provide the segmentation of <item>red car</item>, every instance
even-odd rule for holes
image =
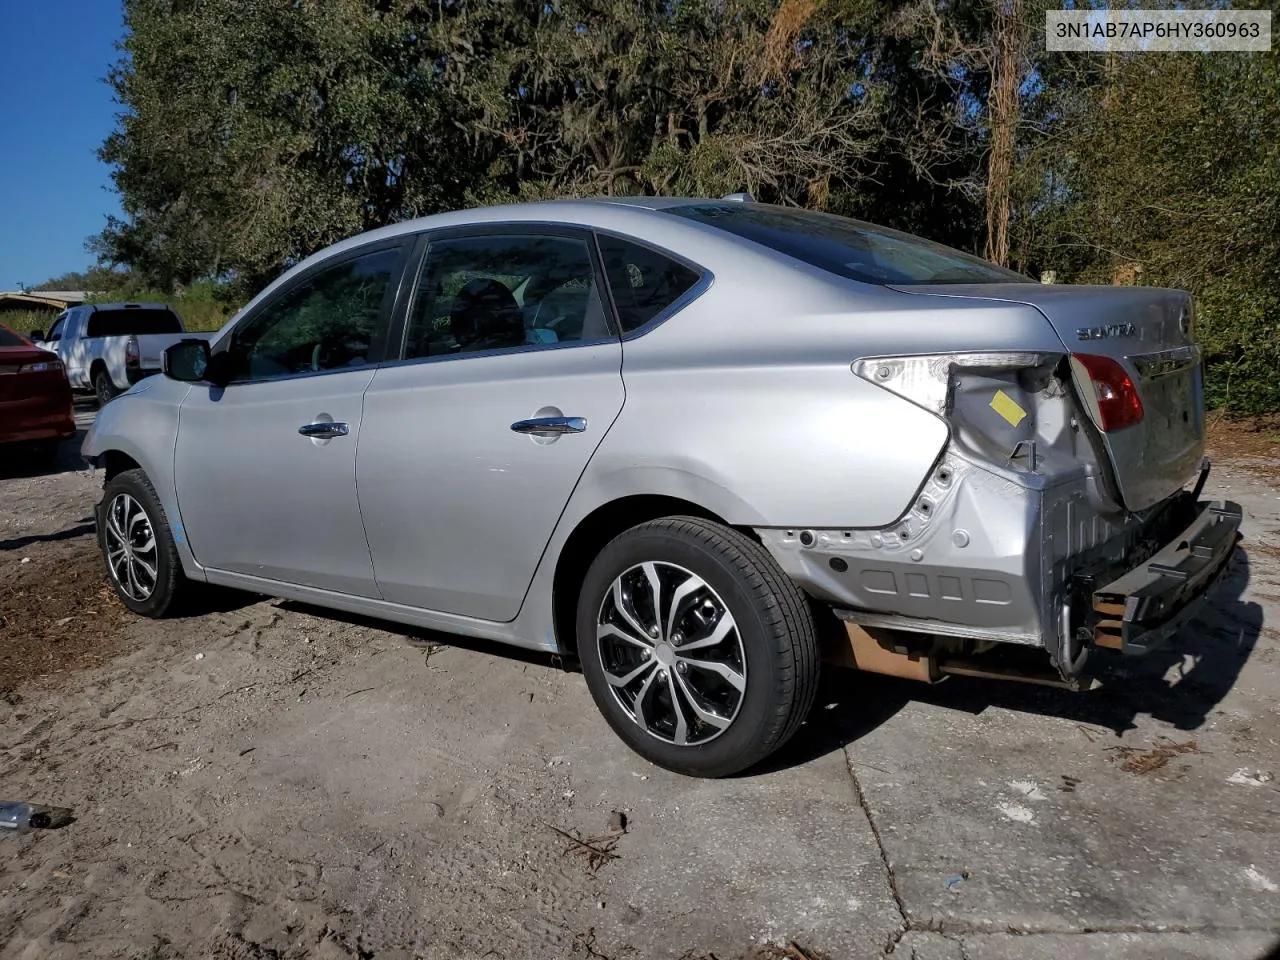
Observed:
[[[0,462],[8,461],[21,449],[12,445],[20,444],[38,458],[51,459],[57,452],[59,442],[76,434],[70,387],[62,364],[55,354],[34,345],[27,339],[0,324]]]

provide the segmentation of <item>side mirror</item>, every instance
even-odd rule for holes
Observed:
[[[164,376],[183,382],[197,382],[209,380],[209,375],[211,364],[211,354],[208,341],[203,339],[185,339],[166,348],[162,356],[162,371]]]
[[[38,329],[29,331],[28,338],[34,342],[43,342],[45,339],[44,331]]]

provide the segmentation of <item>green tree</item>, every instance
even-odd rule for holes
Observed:
[[[1246,412],[1280,407],[1280,241],[1280,58],[1274,53],[1134,54],[1105,61],[1073,90],[1073,102],[1065,102],[1051,161],[1033,166],[1045,186],[1026,213],[1028,256],[1063,279],[1099,282],[1135,282],[1188,289],[1196,296],[1198,333],[1207,355],[1209,402]]]

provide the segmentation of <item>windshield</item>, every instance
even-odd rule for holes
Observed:
[[[90,315],[85,336],[90,337],[182,333],[181,322],[176,314],[166,309],[135,308],[97,309]]]
[[[966,253],[901,232],[850,219],[812,211],[758,204],[728,202],[669,207],[665,212],[721,229],[842,277],[873,284],[919,284],[1036,282],[1022,275]]]
[[[24,338],[5,327],[0,326],[0,347],[21,347],[30,346],[29,342]]]

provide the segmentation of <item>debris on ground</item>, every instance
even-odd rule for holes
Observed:
[[[970,877],[968,871],[964,871],[950,876],[944,881],[944,886],[948,891],[955,892],[962,883]]]
[[[1274,781],[1274,774],[1269,771],[1257,770],[1251,771],[1247,768],[1238,768],[1227,778],[1227,782],[1232,784],[1252,786],[1262,786]]]
[[[24,833],[31,829],[57,829],[70,823],[72,819],[72,811],[66,808],[34,804],[24,802],[0,800],[0,835]]]
[[[1164,767],[1176,756],[1199,753],[1195,739],[1180,743],[1162,737],[1158,742],[1152,744],[1148,750],[1143,751],[1136,747],[1126,746],[1115,746],[1106,748],[1112,755],[1113,761],[1120,762],[1122,771],[1139,775],[1146,775]]]
[[[619,858],[619,854],[613,851],[622,836],[621,832],[612,831],[603,835],[584,838],[578,835],[577,831],[569,832],[549,824],[544,825],[571,843],[563,853],[573,853],[586,859],[589,869],[593,874],[606,862]]]

